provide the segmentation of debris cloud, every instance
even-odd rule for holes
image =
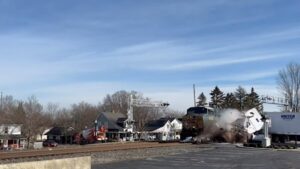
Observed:
[[[244,134],[243,129],[244,117],[243,113],[235,109],[227,109],[220,111],[217,116],[215,115],[208,115],[208,116],[205,120],[204,125],[204,129],[203,133],[199,136],[198,136],[197,140],[201,142],[217,141],[220,142],[232,142],[243,141],[244,139]]]

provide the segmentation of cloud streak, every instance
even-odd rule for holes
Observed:
[[[247,71],[246,72],[241,70],[241,72],[236,72],[233,74],[227,74],[225,77],[223,76],[210,79],[212,81],[228,81],[233,82],[250,81],[255,80],[262,79],[270,77],[273,77],[278,74],[278,70],[274,70],[256,71],[254,66],[253,70]],[[254,72],[251,72],[252,71]]]
[[[167,65],[154,66],[148,67],[148,69],[155,70],[169,71],[176,70],[174,71],[186,70],[197,69],[201,69],[219,66],[223,66],[230,65],[246,63],[262,61],[271,59],[282,58],[290,55],[286,54],[283,54],[279,55],[274,54],[272,55],[271,55],[251,56],[239,58],[220,58],[208,60],[197,60],[189,62],[177,64]]]
[[[26,2],[8,1],[0,1],[0,90],[17,96],[35,94],[45,102],[58,99],[62,102],[68,103],[84,100],[94,102],[108,93],[123,89],[140,91],[155,99],[172,100],[174,105],[180,105],[181,109],[190,105],[190,84],[195,83],[208,88],[204,91],[209,91],[214,85],[227,86],[232,89],[240,84],[247,86],[253,85],[264,86],[261,91],[265,90],[270,91],[266,86],[277,83],[272,80],[278,69],[284,67],[286,63],[299,60],[300,26],[296,18],[300,18],[298,6],[300,2],[266,1],[253,0],[246,2],[232,2],[227,0],[205,1],[193,1],[188,2],[179,1],[158,3],[154,1],[141,2],[125,1],[117,4],[110,2],[95,1],[88,3],[75,2],[66,0],[59,3],[52,1],[46,2],[30,1]],[[178,97],[188,101],[177,101]]]

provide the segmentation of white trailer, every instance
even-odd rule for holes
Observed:
[[[268,112],[270,113],[266,113],[266,115],[271,121],[271,126],[269,129],[269,134],[270,134],[272,138],[272,142],[279,142],[283,143],[289,140],[293,140],[297,141],[300,136],[300,113],[282,112]]]

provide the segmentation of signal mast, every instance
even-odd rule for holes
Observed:
[[[286,112],[288,108],[288,100],[287,98],[277,97],[265,95],[262,95],[261,98],[262,103],[268,104],[272,104],[285,107]]]
[[[130,141],[133,141],[134,123],[135,122],[133,116],[133,108],[136,107],[150,107],[162,109],[164,110],[165,109],[169,106],[169,103],[160,101],[152,101],[149,99],[140,99],[142,98],[137,99],[133,98],[133,95],[131,94],[128,103],[129,101],[129,104],[127,114],[127,118],[125,121],[125,126],[124,131],[129,133],[130,135]]]

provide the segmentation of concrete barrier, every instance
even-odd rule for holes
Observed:
[[[16,163],[8,164],[4,164],[0,165],[0,169],[91,169],[91,157],[89,156],[85,156],[87,157],[79,157],[71,158],[57,159],[40,161],[26,162]]]

